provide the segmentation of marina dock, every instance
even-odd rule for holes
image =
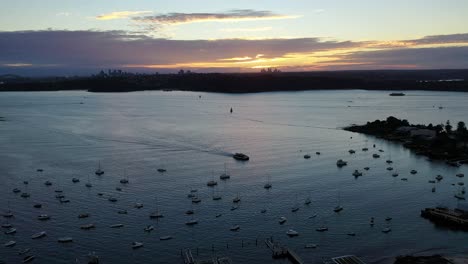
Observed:
[[[304,263],[300,257],[292,250],[288,248],[277,243],[275,243],[270,239],[266,239],[265,242],[267,246],[272,252],[272,257],[275,258],[287,258],[293,263],[298,264],[302,264]]]
[[[452,210],[447,208],[437,207],[435,208],[426,208],[421,211],[421,216],[430,220],[436,223],[441,224],[452,227],[457,228],[468,230],[468,212],[463,210],[457,209]]]

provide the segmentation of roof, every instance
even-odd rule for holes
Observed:
[[[332,261],[337,264],[365,264],[364,262],[357,257],[353,255],[345,255],[347,256],[343,256],[332,258]]]

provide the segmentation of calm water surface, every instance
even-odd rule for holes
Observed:
[[[420,209],[434,205],[461,206],[453,196],[458,188],[451,184],[460,181],[454,174],[468,172],[467,166],[453,168],[415,155],[395,144],[341,130],[343,126],[394,116],[407,119],[413,123],[468,122],[468,94],[460,93],[411,91],[404,97],[390,97],[387,92],[355,91],[320,91],[268,93],[235,95],[181,92],[144,92],[120,94],[96,94],[84,92],[0,93],[0,114],[6,121],[0,123],[0,209],[6,211],[9,205],[15,216],[9,220],[18,230],[15,235],[0,234],[0,244],[14,239],[18,244],[12,248],[0,247],[0,259],[8,263],[20,263],[21,257],[16,254],[20,249],[29,248],[36,257],[35,263],[73,263],[94,250],[103,263],[180,263],[180,249],[191,248],[202,259],[218,256],[228,256],[236,263],[288,263],[284,260],[273,261],[263,242],[265,238],[271,237],[295,250],[308,263],[339,255],[354,254],[371,263],[384,261],[394,255],[429,251],[456,255],[467,252],[468,234],[439,228],[419,216]],[[193,206],[199,224],[191,227],[184,224],[192,218],[183,213],[193,207],[187,195],[192,187],[197,189],[202,202]],[[248,163],[237,162],[230,157],[233,152],[245,152],[252,158]],[[71,202],[63,205],[55,198],[55,189],[62,189]],[[428,181],[438,174],[445,176],[432,194]],[[394,169],[401,175],[395,178],[386,169],[385,159],[392,159]],[[157,206],[165,217],[157,221],[148,218]],[[240,208],[231,212],[232,200],[238,193],[241,198]],[[11,191],[16,187],[30,193],[32,197],[25,199]],[[356,180],[350,173],[367,166],[371,168]],[[225,163],[232,177],[227,181],[220,181],[219,176],[224,170]],[[57,237],[72,236],[75,242],[69,244],[58,244]],[[31,234],[46,230],[47,237],[32,241]],[[288,238],[285,233],[290,227],[301,233],[298,237]],[[334,163],[340,158],[348,161],[349,165],[339,170]],[[102,176],[93,175],[99,161],[106,173]],[[37,216],[44,213],[52,217],[51,221],[39,222]],[[78,227],[93,222],[97,229],[85,231]],[[144,242],[144,248],[132,250],[132,241]],[[218,183],[217,189],[205,186],[214,176]],[[269,174],[273,187],[268,191],[263,188]],[[119,183],[126,171],[130,184],[124,186]],[[329,232],[319,233],[314,230],[323,225],[329,226]],[[152,233],[143,232],[143,227],[151,224],[156,227]],[[371,158],[378,148],[384,150],[380,159]],[[92,217],[78,220],[78,213],[89,212]],[[319,244],[317,249],[303,249],[306,243]],[[212,201],[213,192],[223,195],[221,201]],[[339,213],[334,213],[333,208],[339,203],[345,208]],[[390,225],[393,231],[385,235],[380,229]],[[109,225],[123,223],[125,228],[111,229]],[[160,241],[159,236],[172,235],[172,240]],[[283,225],[277,224],[282,215],[289,220]],[[236,223],[241,227],[237,233],[229,230]],[[106,199],[111,195],[119,201],[113,204]],[[375,217],[375,226],[370,228],[369,217]],[[137,201],[145,206],[139,210],[133,207]],[[298,204],[300,211],[292,213],[290,208]],[[303,204],[307,196],[313,201],[309,206]],[[84,185],[89,179],[94,187],[88,189]],[[308,161],[302,157],[307,152],[313,155]],[[47,179],[54,183],[49,188],[43,184]],[[80,183],[71,183],[73,176],[81,179]],[[356,155],[349,155],[348,149],[357,149]],[[42,209],[32,208],[38,202],[44,205]],[[167,169],[166,173],[157,173],[159,167]],[[386,216],[393,217],[391,223],[384,222]],[[347,236],[347,232],[356,232],[355,238]],[[417,169],[419,174],[411,175],[410,169]],[[127,216],[116,213],[125,208]],[[365,147],[369,147],[368,153],[360,150]]]

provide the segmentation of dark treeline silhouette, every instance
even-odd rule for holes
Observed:
[[[87,90],[91,92],[123,92],[147,90],[175,90],[238,93],[263,92],[270,91],[286,91],[340,89],[389,90],[428,90],[451,91],[468,91],[468,70],[429,70],[407,71],[347,71],[325,72],[283,72],[274,69],[269,71],[265,70],[259,73],[197,73],[182,70],[175,74],[140,74],[130,73],[119,70],[102,71],[95,75],[87,77],[61,77],[39,78],[25,78],[9,75],[5,77],[0,76],[0,91],[44,91],[67,90]]]

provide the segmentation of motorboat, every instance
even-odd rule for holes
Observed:
[[[461,193],[457,193],[453,196],[456,198],[460,200],[465,200],[465,196]]]
[[[30,256],[25,256],[23,259],[22,263],[26,263],[30,262],[35,259],[35,256],[33,255],[28,255]]]
[[[118,214],[128,214],[127,210],[118,210]]]
[[[240,226],[238,225],[233,225],[230,229],[230,231],[238,231],[240,228]]]
[[[150,232],[154,230],[154,227],[151,225],[149,225],[145,227],[144,230],[146,232]]]
[[[392,176],[394,177],[398,177],[400,175],[397,173],[393,173]]]
[[[23,184],[28,185],[29,183],[29,181],[25,180],[24,179]]]
[[[307,205],[311,204],[311,200],[309,197],[307,198],[306,199],[304,202],[305,205]]]
[[[139,209],[143,208],[143,204],[141,203],[137,203],[133,206],[138,209]]]
[[[13,191],[13,193],[19,193],[22,191],[18,188],[14,188]]]
[[[373,158],[380,158],[380,155],[378,154],[373,154],[373,156],[372,154]]]
[[[356,233],[352,232],[347,233],[348,236],[354,236],[352,237],[356,236]]]
[[[114,224],[109,227],[111,228],[120,228],[125,226],[122,224]]]
[[[87,230],[89,230],[95,228],[95,225],[93,224],[88,224],[80,226],[80,229]]]
[[[78,217],[78,218],[82,219],[83,218],[88,218],[90,215],[87,213],[81,213],[83,214],[79,214]]]
[[[321,155],[321,152],[316,152],[316,155]]]
[[[385,221],[391,221],[392,219],[392,217],[387,217],[386,216]]]
[[[233,203],[239,203],[241,200],[238,194],[233,200]]]
[[[318,215],[317,214],[313,214],[313,215],[307,218],[312,219],[313,219],[317,217]]]
[[[129,180],[127,179],[121,179],[120,182],[122,184],[128,184],[129,182]]]
[[[267,210],[266,209],[262,209],[260,212],[263,214],[267,212]]]
[[[315,229],[317,230],[315,231],[322,232],[328,231],[328,227],[323,226]]]
[[[339,205],[337,206],[332,210],[335,212],[339,212],[343,210],[343,207]]]
[[[352,174],[353,176],[358,177],[363,175],[363,173],[358,171],[359,170],[355,170]]]
[[[192,203],[200,203],[201,201],[202,200],[198,197],[196,196],[192,198]]]
[[[92,184],[88,182],[89,183],[87,183],[84,185],[88,188],[91,188],[92,186]]]
[[[4,233],[8,235],[11,234],[15,234],[17,230],[14,228],[9,228],[8,230],[4,232]]]
[[[45,231],[43,231],[32,235],[31,238],[34,239],[38,239],[46,236],[47,235]]]
[[[132,242],[132,249],[136,249],[140,248],[144,246],[144,244],[140,242]]]
[[[352,149],[351,148],[348,152],[351,154],[354,154],[356,151]]]
[[[9,223],[5,223],[0,226],[3,228],[12,228],[13,226],[13,225]]]
[[[61,243],[68,243],[73,242],[73,238],[71,237],[60,237],[62,238],[58,238],[58,242]]]
[[[265,189],[269,189],[273,187],[272,186],[271,183],[266,183],[264,186]]]
[[[46,220],[49,220],[50,218],[50,216],[46,214],[42,214],[38,216],[38,220],[44,220],[42,221]]]
[[[309,243],[305,245],[304,248],[309,249],[314,249],[318,247],[318,245],[317,244],[313,244]]]
[[[44,184],[47,186],[51,186],[52,184],[53,183],[47,180]]]
[[[122,191],[122,189],[123,188],[119,187],[114,188],[118,191]]]
[[[249,160],[249,156],[246,155],[242,153],[235,153],[233,156],[234,159],[241,161],[247,161]]]
[[[392,164],[394,162],[391,160],[386,160],[387,165],[388,164]]]
[[[213,180],[211,180],[207,182],[207,186],[209,187],[213,187],[217,185],[217,182]]]
[[[26,248],[21,250],[18,252],[18,255],[23,255],[29,252],[30,252],[31,249],[30,248]]]
[[[149,218],[156,219],[164,217],[164,215],[160,213],[157,211],[152,213],[148,216],[151,217]]]
[[[401,178],[402,181],[408,181],[408,179],[406,178]]]
[[[283,224],[287,221],[286,217],[280,217],[279,220],[279,224]]]
[[[306,159],[310,159],[312,157],[308,154],[307,154],[303,156],[305,160]]]
[[[391,228],[390,227],[386,227],[382,229],[383,234],[384,233],[388,233],[391,232]]]
[[[368,167],[364,167],[364,171],[365,170],[367,171],[371,169]]]
[[[437,175],[435,179],[438,181],[441,181],[443,178],[443,176],[441,175]]]
[[[300,208],[297,206],[295,206],[291,208],[292,213],[293,212],[297,212]]]
[[[73,183],[77,183],[81,181],[77,178],[73,178],[72,181]]]
[[[298,236],[299,234],[298,232],[292,229],[290,229],[285,233],[290,237]]]
[[[29,198],[30,196],[30,194],[26,192],[23,192],[21,195],[22,198]]]
[[[187,210],[185,213],[185,214],[190,215],[194,214],[194,210],[190,209],[191,210]]]
[[[161,173],[163,173],[167,171],[166,169],[162,168],[158,168],[157,171]]]
[[[347,162],[341,159],[339,159],[336,163],[336,164],[338,167],[342,167],[347,165]]]
[[[464,175],[463,173],[458,173],[460,174],[456,174],[456,176],[461,178],[465,176]]]
[[[70,200],[65,198],[61,198],[60,200],[59,198],[60,203],[69,203],[70,201]]]
[[[368,151],[368,148],[362,148],[362,151]]]
[[[9,241],[3,244],[5,245],[3,246],[8,247],[12,247],[16,245],[16,241]]]
[[[417,174],[417,171],[415,170],[411,170],[410,173],[413,174]]]
[[[239,207],[235,205],[233,205],[230,210],[233,211],[238,209]]]
[[[218,194],[214,194],[212,197],[213,200],[221,200],[222,198],[222,196]]]
[[[165,240],[169,240],[173,238],[172,236],[168,235],[164,236],[162,236],[161,235],[160,240],[164,241]]]
[[[116,202],[119,200],[116,198],[111,196],[111,197],[108,198],[108,201],[112,202]]]
[[[191,226],[192,225],[198,224],[198,220],[196,219],[192,219],[188,221],[184,224]]]
[[[392,171],[393,169],[393,167],[387,167],[388,172],[389,171]]]
[[[430,180],[427,182],[432,183],[436,183],[436,181],[434,180]]]

